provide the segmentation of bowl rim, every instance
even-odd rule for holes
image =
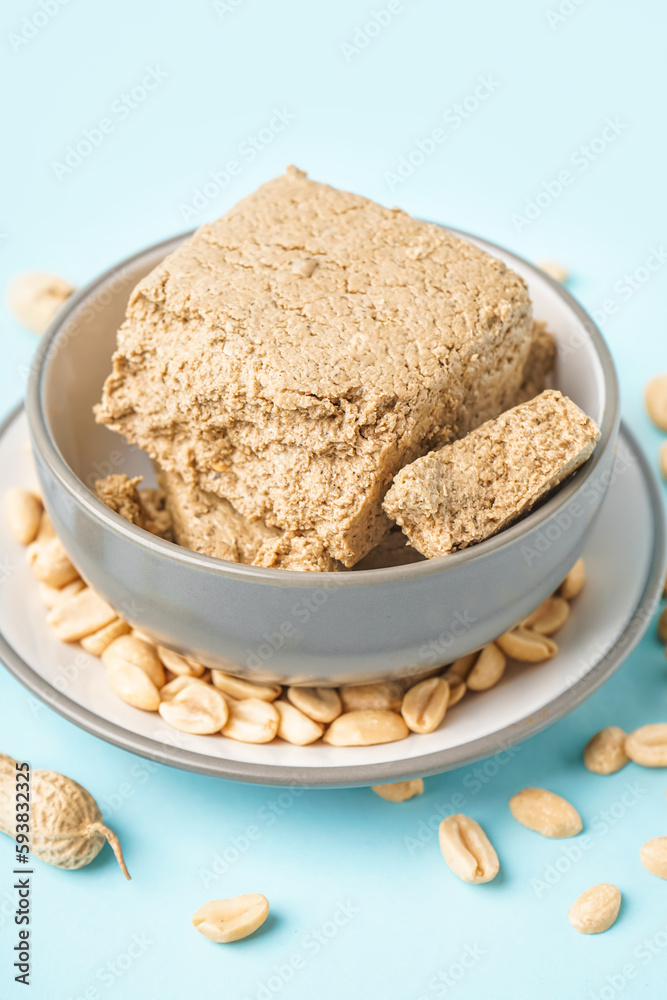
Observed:
[[[312,573],[234,563],[191,550],[153,535],[112,511],[86,486],[65,460],[54,438],[46,412],[44,388],[51,358],[57,351],[57,341],[75,312],[102,286],[143,258],[164,248],[166,255],[195,232],[190,230],[150,245],[116,263],[73,294],[66,302],[46,331],[31,365],[26,397],[26,409],[34,448],[65,492],[90,515],[113,533],[139,545],[153,555],[214,575],[287,588],[327,587],[332,588],[377,585],[422,578],[438,573],[454,571],[456,567],[473,560],[483,561],[536,528],[569,503],[601,462],[619,424],[619,395],[617,375],[609,349],[598,327],[586,311],[565,288],[536,266],[518,255],[481,237],[438,223],[433,223],[465,240],[473,240],[491,255],[501,254],[526,268],[555,291],[582,326],[592,343],[602,370],[604,386],[604,408],[599,440],[592,456],[561,489],[536,509],[509,527],[477,544],[442,556],[405,565],[375,569]]]

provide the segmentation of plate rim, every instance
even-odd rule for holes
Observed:
[[[585,701],[620,667],[645,634],[663,588],[667,548],[665,515],[657,479],[633,432],[621,421],[620,432],[637,460],[653,513],[654,544],[650,567],[643,588],[615,642],[584,675],[565,691],[533,713],[495,732],[457,746],[424,755],[377,763],[340,765],[314,768],[227,760],[172,746],[134,732],[101,717],[50,685],[19,654],[0,630],[0,658],[8,670],[28,690],[64,718],[95,737],[144,758],[183,770],[218,778],[268,786],[315,788],[364,786],[417,776],[425,777],[455,769],[507,750],[549,727]],[[18,403],[0,424],[0,442],[25,409],[24,403]]]

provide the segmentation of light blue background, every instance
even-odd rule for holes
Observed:
[[[608,313],[602,324],[621,373],[624,416],[654,459],[661,439],[644,414],[640,391],[649,375],[667,368],[664,313],[667,267],[663,264],[629,295],[627,279],[667,237],[665,197],[664,52],[667,12],[660,0],[564,0],[561,20],[547,17],[560,0],[462,3],[408,0],[366,48],[351,52],[356,30],[387,2],[235,0],[229,3],[118,0],[113,4],[69,0],[23,45],[13,38],[40,9],[38,0],[12,0],[0,17],[5,116],[0,245],[0,284],[20,269],[53,269],[80,285],[128,253],[210,218],[294,161],[314,177],[488,237],[532,259],[554,258],[572,271],[571,289],[589,309]],[[630,767],[607,779],[591,775],[581,766],[581,746],[602,725],[634,726],[666,718],[665,659],[652,630],[619,674],[574,714],[524,745],[507,762],[486,764],[483,788],[467,768],[428,780],[425,795],[404,805],[389,804],[365,789],[284,793],[209,779],[148,764],[87,735],[33,700],[9,674],[0,675],[0,750],[74,776],[94,793],[123,842],[134,880],[126,885],[108,849],[87,869],[69,874],[38,864],[34,878],[34,1000],[212,997],[351,998],[517,998],[664,997],[667,978],[667,886],[639,866],[638,849],[647,838],[667,833],[664,773]],[[490,832],[502,860],[502,876],[488,886],[469,887],[450,875],[432,834],[420,848],[409,845],[459,792],[468,811]],[[565,852],[578,842],[550,842],[517,827],[506,806],[510,794],[526,785],[545,785],[577,803],[593,839],[580,859],[568,862]],[[190,914],[206,899],[261,890],[271,900],[272,916],[261,933],[233,947],[214,946],[189,927]],[[567,909],[582,889],[607,879],[621,886],[625,899],[617,925],[601,937],[580,937],[568,926]],[[36,343],[5,310],[2,316],[2,408],[9,408],[25,391],[20,374]],[[11,983],[11,843],[4,838],[0,848],[0,997],[27,995]],[[391,187],[385,176],[437,127],[447,138],[413,175]],[[105,117],[113,124],[98,147],[60,180],[52,165]],[[187,222],[181,206],[232,158],[243,169]],[[519,227],[512,218],[565,168],[573,180],[529,226]],[[271,122],[275,107],[295,116],[251,162],[242,143]],[[150,66],[167,75],[142,103],[123,114],[117,102],[140,81]],[[601,134],[608,117],[621,122],[620,135],[583,171],[580,149]],[[482,76],[493,91],[464,122],[452,109],[474,92]],[[239,858],[206,887],[201,872],[237,844]],[[557,863],[563,874],[541,894],[530,884]],[[286,982],[276,970],[295,954],[302,965]],[[467,950],[469,967],[458,982],[460,956]],[[318,946],[315,934],[336,932]],[[622,982],[629,962],[637,975]]]

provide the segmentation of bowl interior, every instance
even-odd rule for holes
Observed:
[[[94,422],[92,407],[100,399],[103,383],[110,370],[117,330],[122,322],[130,293],[138,281],[154,267],[186,237],[180,236],[142,252],[108,272],[78,296],[54,337],[44,343],[48,362],[42,369],[42,398],[46,424],[64,460],[83,483],[92,489],[96,479],[117,472],[143,476],[145,487],[156,484],[148,456],[135,446],[128,445],[121,436]],[[613,370],[604,345],[592,322],[562,288],[533,266],[510,253],[487,242],[461,233],[463,237],[503,260],[526,280],[533,302],[535,318],[545,322],[558,341],[558,361],[551,383],[572,398],[600,427],[604,421],[610,379],[614,380]]]

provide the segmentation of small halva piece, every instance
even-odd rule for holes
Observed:
[[[465,437],[406,466],[397,474],[383,504],[388,515],[400,525],[414,548],[431,558],[477,543],[501,530],[523,515],[590,457],[600,435],[596,425],[571,400],[555,390],[545,390],[540,395],[483,424]]]

